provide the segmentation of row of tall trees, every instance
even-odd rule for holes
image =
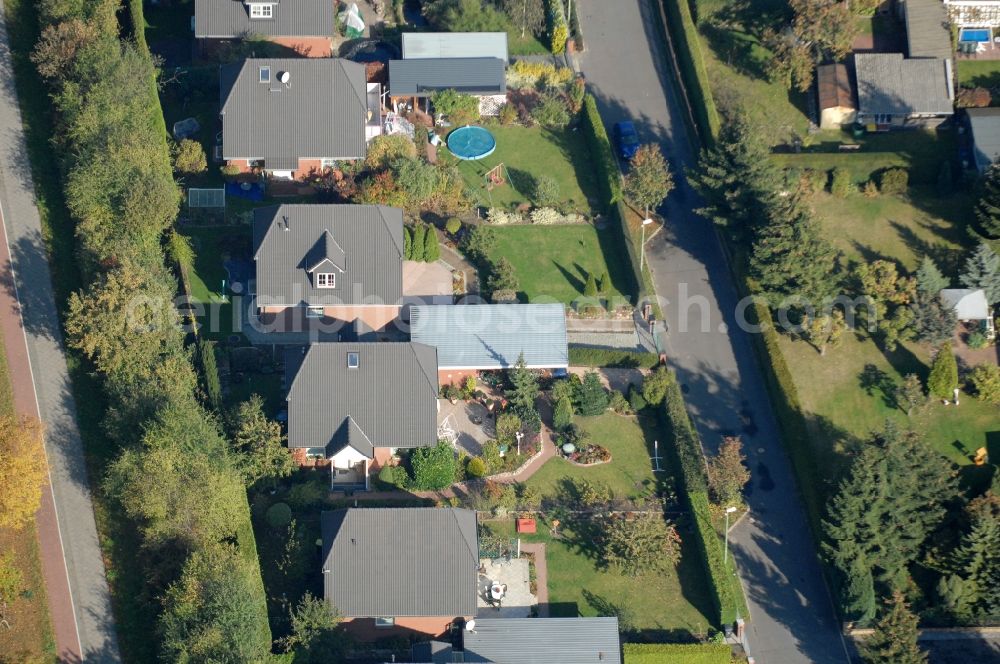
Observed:
[[[278,428],[264,418],[258,401],[245,405],[225,423],[207,408],[173,302],[178,283],[165,263],[163,239],[178,213],[179,201],[155,85],[156,71],[149,52],[129,39],[122,39],[116,16],[120,1],[43,0],[36,5],[42,34],[31,57],[51,94],[56,131],[54,141],[64,179],[67,206],[75,224],[77,252],[84,287],[70,296],[64,318],[68,345],[86,357],[101,380],[107,406],[103,433],[118,450],[100,488],[141,536],[141,548],[128,554],[136,559],[112,559],[112,568],[140,564],[147,583],[144,594],[159,601],[157,629],[158,656],[166,661],[206,662],[211,661],[258,662],[269,658],[271,636],[246,493],[247,482],[289,471],[290,462]],[[123,646],[135,645],[137,639],[123,639]]]

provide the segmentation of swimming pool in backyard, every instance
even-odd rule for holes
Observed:
[[[959,42],[989,43],[991,40],[991,29],[962,29],[960,32]]]
[[[454,130],[447,136],[447,145],[452,154],[460,160],[476,160],[481,159],[493,153],[496,148],[496,141],[492,134],[483,127],[475,126],[465,126]]]

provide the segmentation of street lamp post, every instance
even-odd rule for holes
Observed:
[[[640,250],[640,273],[644,266],[644,259],[645,237],[645,230],[646,226],[653,223],[652,219],[648,217],[642,220],[642,228]]]
[[[737,507],[726,507],[725,514],[725,536],[724,559],[724,568],[727,562],[728,556],[728,542],[729,520],[729,515],[737,511]]]
[[[517,446],[517,453],[519,457],[521,453],[521,451],[520,443],[524,433],[519,431],[514,435],[516,436]]]

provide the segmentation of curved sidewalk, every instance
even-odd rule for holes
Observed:
[[[88,478],[51,279],[30,170],[17,96],[4,14],[0,13],[0,72],[4,73],[0,93],[0,206],[3,227],[0,254],[0,323],[11,368],[16,412],[40,417],[46,426],[45,449],[50,479],[37,518],[41,562],[56,643],[57,658],[62,662],[120,663],[108,585],[90,497]]]

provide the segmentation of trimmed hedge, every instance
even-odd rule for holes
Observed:
[[[745,604],[741,588],[734,574],[728,571],[724,564],[723,542],[712,524],[709,504],[705,463],[700,440],[688,415],[679,385],[675,378],[668,386],[663,413],[665,417],[669,440],[668,451],[672,462],[680,469],[679,488],[692,520],[694,539],[708,579],[715,613],[714,617],[717,627],[732,624],[739,614],[746,615]]]
[[[712,146],[721,128],[721,122],[712,94],[701,48],[700,38],[692,16],[687,0],[661,0],[661,4],[666,11],[669,34],[682,76],[682,82],[692,105],[702,143],[708,147]]]
[[[569,346],[569,364],[574,366],[629,368],[642,368],[651,369],[659,364],[659,358],[656,353],[625,350],[619,349],[593,348],[577,346]]]
[[[549,23],[550,47],[551,52],[556,55],[564,53],[569,35],[569,29],[566,20],[564,8],[561,0],[546,0]]]
[[[592,159],[596,162],[603,203],[607,214],[618,227],[620,240],[628,256],[633,287],[632,291],[639,300],[646,294],[652,293],[653,289],[639,268],[639,249],[627,226],[627,217],[622,201],[622,188],[621,177],[610,140],[592,94],[588,93],[585,97],[582,112],[583,126],[588,142]]]
[[[908,169],[910,183],[921,185],[936,185],[940,170],[941,160],[933,161],[912,158],[904,152],[866,152],[850,153],[828,152],[803,152],[799,153],[772,153],[772,160],[782,169],[815,169],[826,171],[840,167],[850,169],[853,181],[859,185],[871,180],[877,180],[883,171],[894,168]]]
[[[713,643],[679,644],[657,644],[649,643],[637,644],[623,643],[624,664],[728,664],[733,660],[730,645]]]

